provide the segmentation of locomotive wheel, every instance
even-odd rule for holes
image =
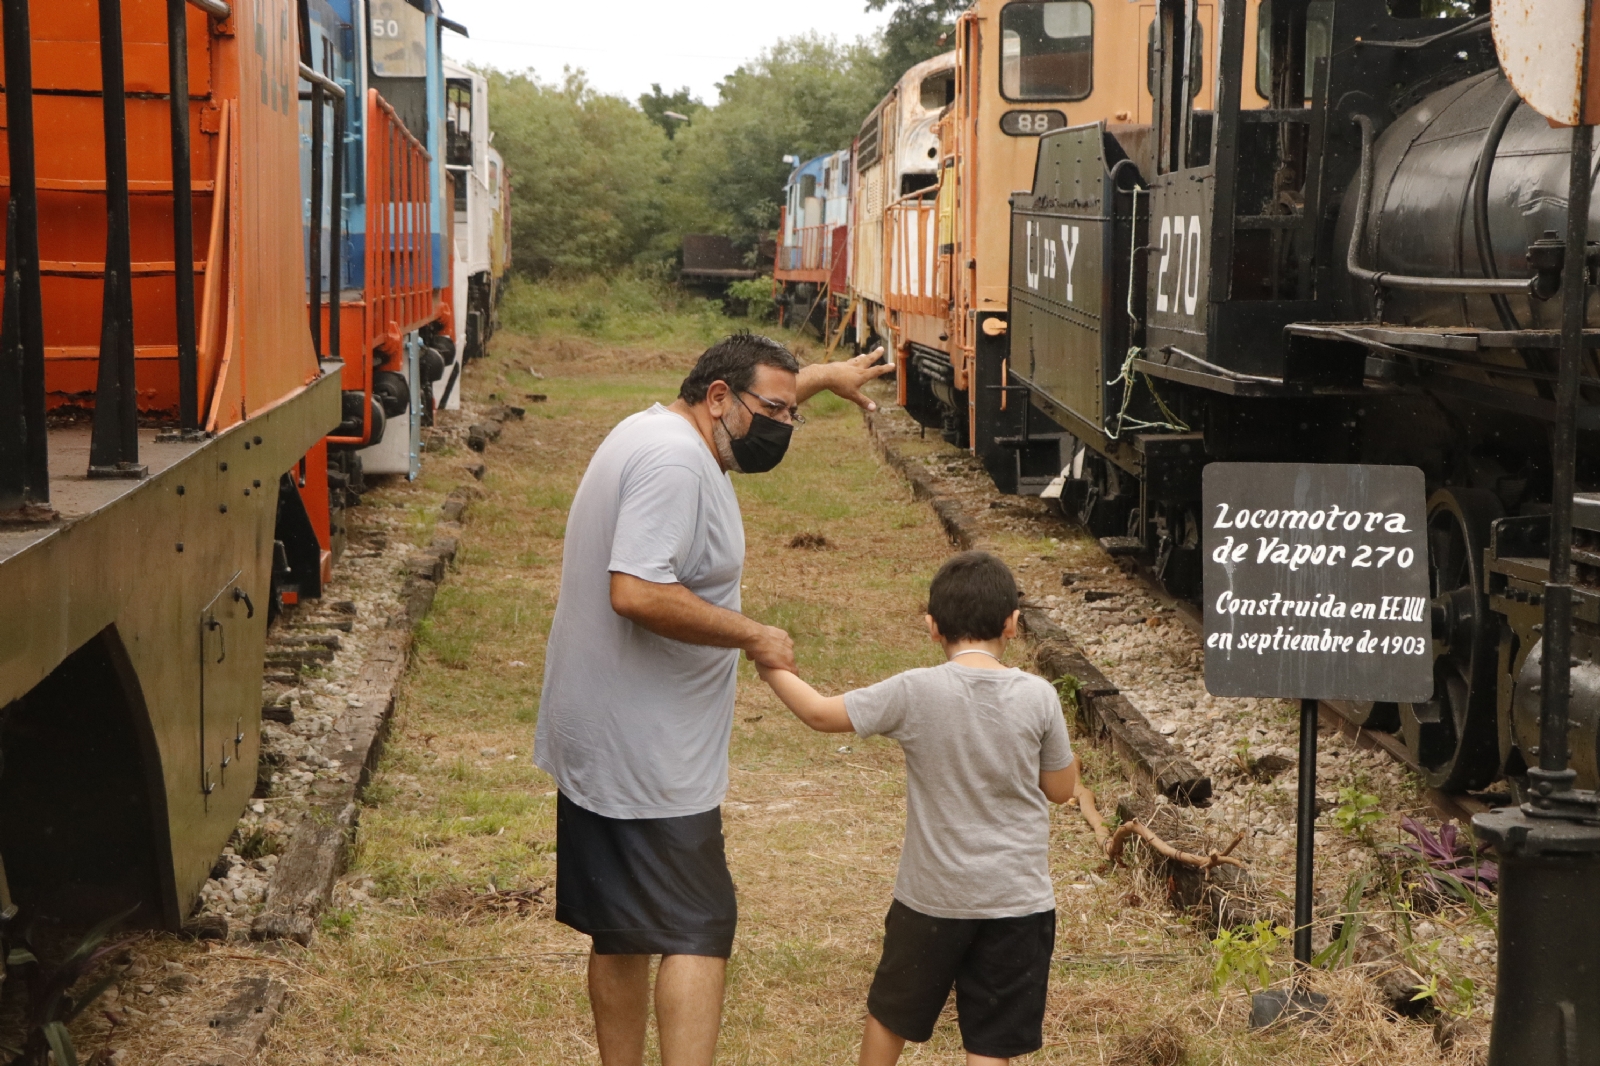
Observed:
[[[1400,732],[1427,785],[1450,792],[1483,787],[1492,780],[1497,768],[1496,692],[1495,683],[1497,629],[1489,612],[1482,558],[1491,523],[1501,515],[1501,506],[1493,493],[1475,489],[1440,489],[1429,501],[1427,515],[1435,687],[1434,697],[1426,703],[1399,703]]]

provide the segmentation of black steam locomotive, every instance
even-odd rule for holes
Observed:
[[[1524,106],[1498,69],[1485,3],[1451,18],[1425,18],[1417,0],[1271,0],[1260,5],[1259,34],[1248,41],[1246,0],[1220,0],[1216,48],[1199,48],[1196,0],[1158,0],[1150,50],[1151,124],[1075,126],[1043,137],[1032,191],[1013,195],[1008,358],[978,367],[974,447],[1002,487],[1051,495],[1113,550],[1139,554],[1174,593],[1199,598],[1201,467],[1213,460],[1393,463],[1420,466],[1428,480],[1436,694],[1428,704],[1368,704],[1351,710],[1366,727],[1400,733],[1430,785],[1454,791],[1482,787],[1502,773],[1514,783],[1537,758],[1541,599],[1548,563],[1552,431],[1570,136]],[[1572,765],[1583,788],[1600,785],[1600,494],[1576,499],[1577,633],[1574,641]],[[1600,486],[1600,374],[1591,355],[1581,378],[1579,487]],[[1215,110],[1191,106],[1198,63],[1220,62]],[[912,395],[913,413],[930,425],[950,424],[932,395]],[[1241,109],[1240,85],[1253,76],[1270,106]],[[1589,285],[1600,265],[1600,245],[1591,245]]]

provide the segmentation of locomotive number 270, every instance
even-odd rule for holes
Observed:
[[[1161,221],[1158,247],[1161,253],[1157,274],[1156,311],[1179,313],[1193,316],[1196,311],[1199,285],[1201,230],[1199,215],[1190,215],[1187,220],[1182,216],[1164,216]]]

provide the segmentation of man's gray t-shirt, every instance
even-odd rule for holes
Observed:
[[[731,483],[690,421],[658,404],[619,423],[596,451],[575,494],[567,520],[560,593],[546,650],[544,685],[535,738],[535,759],[571,801],[592,812],[612,818],[667,818],[699,813],[718,807],[726,793],[738,650],[684,643],[658,636],[615,613],[609,600],[612,571],[663,584],[679,583],[715,606],[738,612],[745,545],[741,514]]]
[[[1019,670],[983,669],[950,662],[937,667],[911,670],[844,696],[847,713],[858,736],[884,735],[898,742],[905,751],[908,778],[906,835],[893,896],[911,909],[936,917],[962,919],[1016,917],[1054,909],[1056,903],[1048,866],[1049,804],[1039,785],[1039,773],[1069,766],[1073,757],[1058,695],[1046,680]]]

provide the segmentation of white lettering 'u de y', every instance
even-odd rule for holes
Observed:
[[[1064,255],[1066,267],[1066,281],[1065,294],[1067,302],[1072,302],[1074,298],[1073,275],[1074,264],[1080,236],[1079,227],[1062,224],[1061,229],[1061,244]]]

